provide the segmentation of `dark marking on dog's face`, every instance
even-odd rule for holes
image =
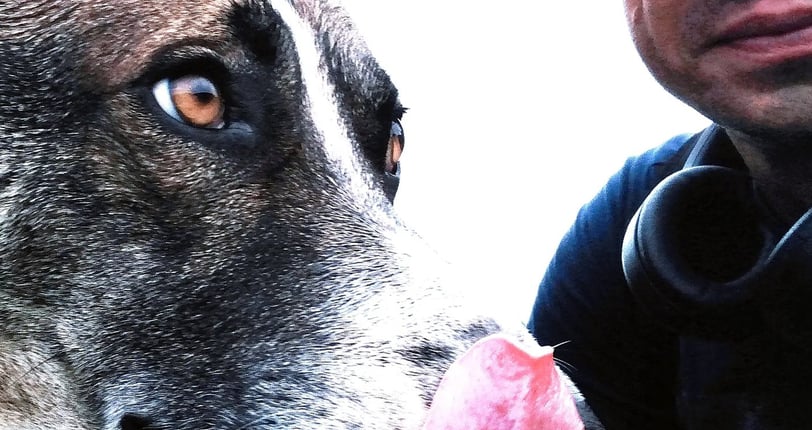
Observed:
[[[0,427],[40,429],[363,428],[418,429],[433,390],[449,362],[477,338],[497,330],[495,323],[469,313],[437,280],[444,267],[396,217],[382,190],[384,161],[391,123],[403,113],[395,87],[367,50],[343,11],[330,1],[88,1],[6,1],[0,5],[0,339]]]

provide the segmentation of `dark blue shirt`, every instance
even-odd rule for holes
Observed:
[[[557,358],[566,363],[561,366],[572,378],[607,429],[653,429],[664,430],[677,428],[675,400],[678,348],[677,337],[668,332],[636,307],[627,286],[622,267],[621,257],[622,243],[628,223],[649,192],[665,177],[681,168],[688,150],[690,135],[681,135],[641,155],[629,159],[621,170],[613,176],[597,196],[580,210],[574,224],[562,240],[540,285],[529,324],[530,330],[542,345],[555,345],[568,342],[555,350]]]

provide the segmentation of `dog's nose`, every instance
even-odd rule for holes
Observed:
[[[145,430],[149,429],[152,422],[151,420],[143,416],[135,414],[124,414],[120,420],[119,425],[120,430]]]

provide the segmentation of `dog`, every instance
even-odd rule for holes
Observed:
[[[49,2],[12,0],[0,3],[0,337],[0,429],[42,429],[419,429],[444,371],[478,339],[505,330],[505,325],[468,305],[442,260],[397,218],[384,192],[394,127],[405,111],[387,74],[377,64],[341,8],[330,0],[242,0],[162,2],[143,0]],[[590,414],[583,399],[576,398],[583,416]],[[525,336],[517,326],[507,331]]]

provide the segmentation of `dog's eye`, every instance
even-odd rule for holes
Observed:
[[[210,80],[204,77],[196,75],[188,75],[177,78],[166,78],[159,81],[152,87],[153,95],[163,111],[175,119],[193,127],[212,129],[222,129],[225,125],[224,115],[225,111],[225,103],[216,85]]]
[[[385,162],[385,167],[387,171],[393,174],[397,172],[397,164],[399,161],[405,141],[403,128],[399,120],[393,120],[390,129],[390,136],[387,149],[387,154]]]

